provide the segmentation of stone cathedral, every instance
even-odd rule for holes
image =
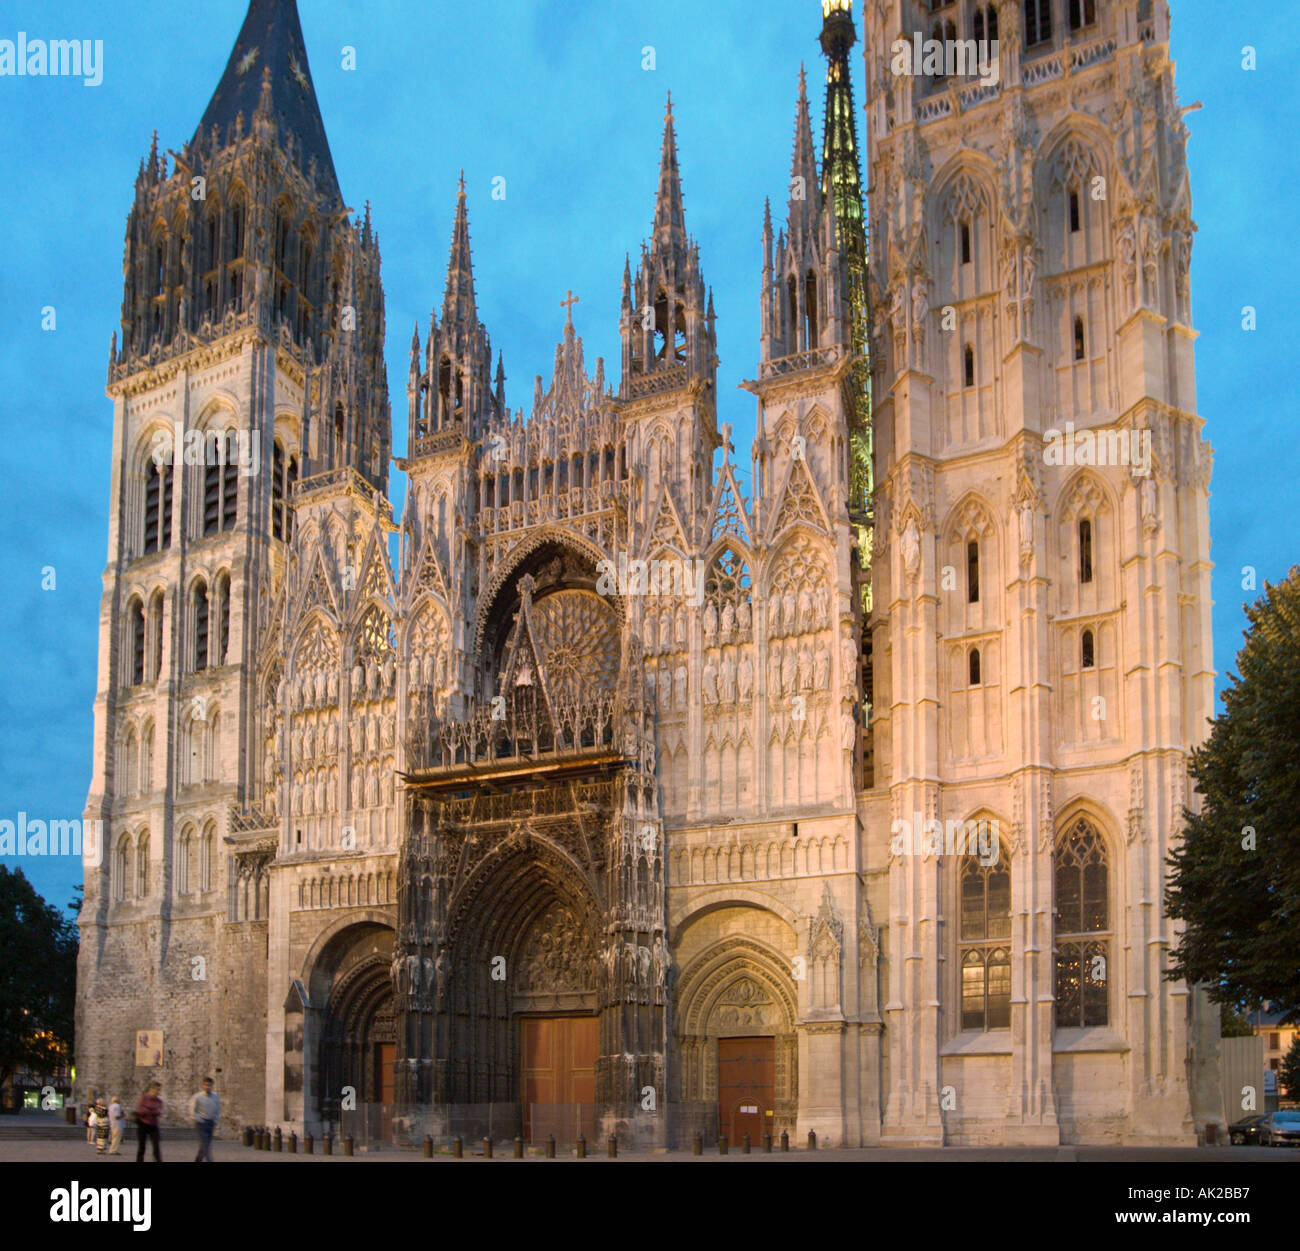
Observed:
[[[455,205],[445,289],[410,343],[406,455],[393,457],[379,241],[371,215],[350,210],[338,184],[293,0],[252,0],[229,62],[189,144],[141,162],[126,231],[122,317],[107,371],[114,412],[112,504],[101,616],[93,778],[85,816],[110,832],[101,861],[85,864],[77,1030],[79,1081],[127,1093],[158,1077],[175,1110],[212,1073],[231,1122],[400,1143],[459,1135],[680,1146],[695,1136],[817,1135],[819,1145],[1189,1143],[1218,1123],[1217,1016],[1197,990],[1165,979],[1164,863],[1191,795],[1186,762],[1213,709],[1207,446],[1196,409],[1189,274],[1193,223],[1165,0],[864,0],[823,0],[824,118],[820,144],[799,70],[790,182],[767,208],[750,204],[761,331],[747,379],[757,430],[746,466],[718,414],[715,314],[704,246],[688,234],[670,97],[648,237],[622,268],[621,359],[588,363],[569,297],[550,375],[513,411],[477,304],[464,180]],[[895,49],[914,39],[989,48],[991,72],[975,76],[944,57],[913,73]],[[387,499],[390,463],[406,478],[401,517]],[[624,226],[609,224],[612,282]]]

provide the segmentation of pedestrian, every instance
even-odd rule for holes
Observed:
[[[214,1093],[214,1083],[212,1077],[206,1077],[201,1081],[202,1089],[192,1097],[190,1109],[199,1133],[199,1149],[194,1162],[213,1162],[211,1151],[213,1137],[219,1115],[220,1105],[219,1097]]]
[[[137,1162],[143,1162],[146,1139],[152,1142],[153,1158],[155,1162],[161,1162],[159,1127],[164,1105],[160,1093],[160,1083],[152,1081],[138,1101],[135,1113],[138,1131]]]
[[[113,1095],[110,1099],[108,1110],[110,1130],[110,1141],[109,1154],[120,1154],[120,1146],[127,1121],[127,1117],[118,1095]]]
[[[86,1128],[86,1140],[88,1145],[93,1145],[95,1141],[94,1108],[95,1098],[91,1094],[88,1098],[84,1120]]]
[[[104,1155],[109,1145],[110,1129],[109,1110],[101,1097],[95,1104],[91,1115],[95,1131],[96,1153],[100,1156]]]

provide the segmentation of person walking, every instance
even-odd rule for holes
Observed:
[[[104,1155],[109,1143],[109,1116],[107,1107],[101,1097],[95,1104],[91,1113],[91,1119],[95,1134],[96,1153],[99,1157]]]
[[[194,1162],[214,1162],[211,1152],[213,1137],[219,1115],[220,1105],[219,1097],[214,1093],[214,1083],[212,1077],[206,1077],[201,1081],[202,1089],[192,1097],[190,1108],[191,1114],[196,1123],[199,1135],[199,1149]]]
[[[157,1081],[152,1081],[138,1101],[135,1113],[138,1131],[137,1162],[143,1162],[146,1139],[152,1142],[153,1158],[155,1162],[161,1162],[159,1127],[164,1105],[160,1095],[161,1087]]]
[[[110,1099],[108,1110],[110,1133],[110,1144],[108,1154],[120,1154],[120,1146],[127,1121],[127,1117],[118,1095],[113,1095]]]
[[[86,1129],[86,1140],[88,1145],[94,1145],[95,1139],[94,1106],[96,1101],[93,1095],[88,1098],[84,1122]]]

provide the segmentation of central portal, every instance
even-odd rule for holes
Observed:
[[[595,1068],[598,1050],[598,1017],[568,1015],[562,1016],[521,1018],[521,1064],[524,1138],[531,1142],[543,1142],[552,1134],[559,1144],[572,1144],[581,1133],[591,1142],[595,1137]]]

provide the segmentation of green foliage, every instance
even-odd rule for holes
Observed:
[[[1246,1015],[1235,1006],[1228,1003],[1223,1003],[1220,1010],[1221,1016],[1221,1038],[1252,1036],[1255,1032]]]
[[[1203,801],[1199,814],[1186,809],[1183,843],[1169,858],[1171,873],[1166,892],[1167,912],[1187,925],[1171,955],[1167,976],[1205,984],[1219,1003],[1289,1005],[1300,1015],[1300,961],[1295,958],[1300,935],[1300,726],[1300,566],[1247,609],[1250,625],[1224,700],[1224,712],[1214,720],[1208,741],[1192,753],[1191,771]]]
[[[1294,1037],[1291,1046],[1280,1062],[1278,1073],[1279,1087],[1291,1100],[1300,1100],[1300,1033]]]
[[[47,1074],[61,1066],[71,1054],[73,1038],[77,940],[76,922],[41,898],[22,872],[0,865],[0,1010],[0,1083],[22,1066]]]

